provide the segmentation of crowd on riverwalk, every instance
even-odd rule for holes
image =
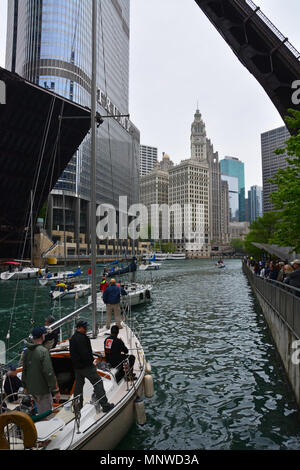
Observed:
[[[256,260],[251,256],[245,256],[243,261],[247,264],[254,274],[263,278],[283,283],[295,288],[300,289],[300,259],[295,259],[289,264],[287,260],[285,261],[276,261],[272,260],[268,261],[264,260]]]

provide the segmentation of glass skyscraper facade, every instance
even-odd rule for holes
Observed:
[[[35,83],[90,109],[92,40],[92,0],[8,0],[8,22],[6,68],[15,72]],[[106,203],[118,206],[119,196],[127,196],[128,206],[138,201],[139,175],[139,131],[128,118],[119,116],[129,113],[129,38],[130,0],[98,0],[97,71],[97,110],[102,116],[111,115],[117,116],[105,119],[97,132],[97,203]],[[59,179],[52,193],[53,216],[51,221],[52,229],[61,228],[62,220],[62,193],[66,211],[67,229],[73,233],[76,224],[80,224],[80,231],[86,229],[87,206],[90,196],[90,138],[88,135]]]
[[[282,126],[271,130],[261,134],[261,145],[262,167],[263,189],[263,213],[269,212],[274,210],[274,207],[270,199],[270,195],[277,190],[277,186],[269,181],[269,179],[274,177],[278,170],[287,168],[288,164],[286,160],[288,156],[286,152],[278,155],[274,153],[276,149],[285,147],[286,141],[290,138],[290,134],[286,126]]]
[[[239,208],[238,221],[242,222],[246,220],[245,201],[245,184],[244,167],[244,163],[237,158],[233,157],[227,157],[220,161],[220,166],[222,175],[224,175],[238,178],[238,188]]]

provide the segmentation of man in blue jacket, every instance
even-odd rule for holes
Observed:
[[[110,330],[110,326],[112,318],[112,314],[114,314],[116,324],[120,329],[124,328],[121,325],[121,319],[120,296],[123,295],[127,295],[127,292],[121,287],[116,285],[115,279],[111,279],[109,287],[104,291],[103,296],[103,300],[106,305],[106,328]]]

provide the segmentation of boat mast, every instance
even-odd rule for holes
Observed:
[[[91,240],[91,280],[92,286],[91,290],[92,304],[92,330],[94,338],[97,334],[96,311],[96,235],[96,105],[97,91],[96,82],[97,60],[97,0],[92,0],[92,73],[91,96],[91,166],[90,170],[91,180],[91,203],[90,207],[91,211],[90,216]]]

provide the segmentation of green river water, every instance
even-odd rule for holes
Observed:
[[[144,307],[139,307],[132,312],[141,328],[142,343],[148,360],[151,364],[155,390],[153,398],[145,400],[147,423],[142,427],[134,423],[129,433],[118,446],[118,450],[225,450],[229,449],[266,450],[292,449],[300,450],[300,415],[291,389],[259,306],[241,269],[241,260],[227,260],[225,270],[217,269],[213,260],[163,261],[159,271],[137,272],[137,281],[153,283],[152,301]],[[0,282],[0,338],[9,348],[26,336],[34,325],[43,324],[44,317],[51,312],[58,319],[61,313],[71,312],[74,308],[74,299],[55,304],[50,300],[49,287],[41,287],[36,280]],[[7,354],[9,361],[15,362],[22,347],[22,342],[16,348],[10,349]],[[76,300],[77,308],[87,302],[85,298]],[[9,345],[5,337],[9,329],[10,333]],[[87,276],[87,265],[83,269]],[[99,279],[103,268],[99,268]]]

